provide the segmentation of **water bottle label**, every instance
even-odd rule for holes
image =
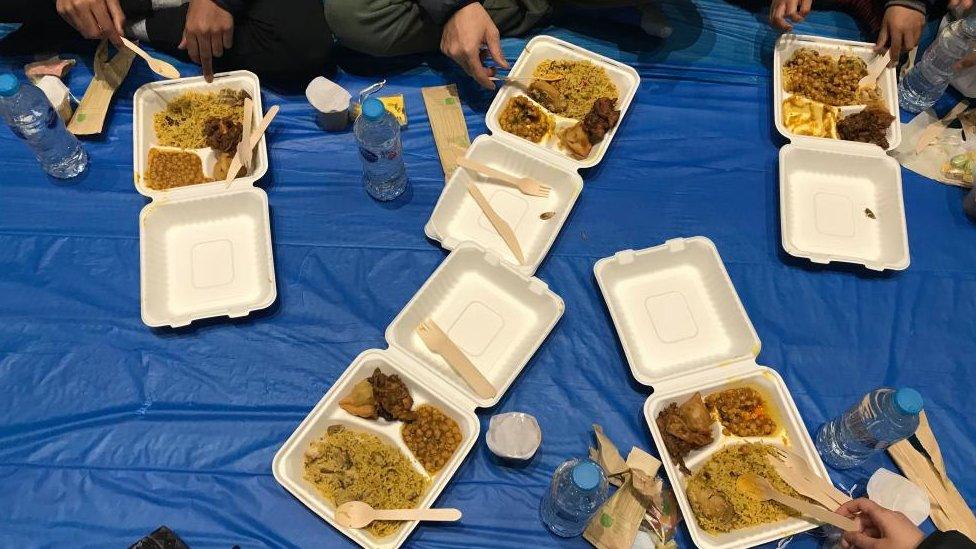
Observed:
[[[369,150],[364,147],[360,147],[359,150],[361,155],[367,162],[372,163],[378,162],[379,158],[377,154]]]

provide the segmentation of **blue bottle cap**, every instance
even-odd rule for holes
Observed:
[[[895,404],[902,413],[913,415],[918,414],[923,408],[923,399],[920,393],[914,389],[910,388],[899,388],[895,394]]]
[[[597,487],[601,479],[601,472],[598,466],[594,463],[590,461],[585,461],[576,465],[572,471],[572,479],[574,483],[579,489],[588,491]]]
[[[14,95],[19,89],[21,85],[17,77],[11,73],[0,74],[0,96],[7,97]]]
[[[383,116],[385,112],[385,107],[381,101],[375,98],[367,98],[362,105],[362,115],[369,120],[377,120]]]

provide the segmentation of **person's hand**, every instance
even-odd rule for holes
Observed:
[[[876,53],[883,53],[887,48],[890,52],[890,61],[889,66],[895,66],[903,53],[911,50],[917,46],[925,23],[925,16],[919,11],[901,6],[892,6],[885,10],[882,25],[875,48]]]
[[[866,498],[860,498],[843,504],[836,512],[849,518],[856,518],[859,522],[860,532],[845,532],[841,544],[844,549],[914,549],[924,540],[924,535],[904,514],[884,508]]]
[[[118,47],[122,47],[121,38],[125,17],[118,0],[56,0],[56,8],[59,15],[85,38],[94,39],[108,39]]]
[[[957,13],[961,13],[969,10],[974,4],[973,0],[948,0],[948,9]]]
[[[811,10],[812,4],[812,0],[773,0],[770,7],[769,18],[769,22],[773,27],[783,31],[788,32],[793,29],[793,24],[787,21],[787,18],[794,23],[802,22]]]
[[[443,30],[440,47],[441,51],[453,60],[485,89],[494,89],[495,85],[490,79],[495,73],[494,69],[489,69],[483,65],[483,59],[490,55],[494,62],[505,69],[509,67],[501,48],[499,31],[482,5],[476,1],[458,10],[446,23]],[[487,54],[482,49],[482,45],[487,46]]]
[[[182,39],[178,47],[186,50],[192,61],[201,65],[206,82],[213,81],[213,59],[221,57],[226,49],[230,49],[233,44],[233,36],[234,20],[232,15],[217,4],[212,0],[190,0],[187,17]]]

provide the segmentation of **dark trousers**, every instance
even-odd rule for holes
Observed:
[[[330,61],[334,39],[325,17],[322,0],[251,0],[243,11],[234,15],[234,34],[233,47],[214,63],[217,70],[247,69],[271,80],[305,80],[320,74]],[[25,53],[50,50],[60,41],[76,39],[79,35],[57,14],[54,0],[0,0],[0,23],[25,23],[24,27],[17,32],[19,40],[32,39],[35,45],[32,52],[25,47]],[[185,56],[177,47],[181,41],[186,18],[187,5],[152,12],[150,0],[122,0],[121,4],[129,22],[145,18],[150,42],[156,49]]]

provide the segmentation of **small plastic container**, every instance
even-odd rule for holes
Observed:
[[[492,416],[489,422],[489,428],[485,438],[487,446],[494,455],[502,459],[515,462],[526,461],[533,457],[541,444],[542,440],[542,432],[537,420],[534,416],[520,412],[511,412]]]
[[[462,435],[462,444],[440,471],[432,476],[430,487],[420,502],[420,507],[431,507],[477,440],[481,428],[474,409],[492,406],[498,402],[559,320],[564,310],[563,301],[540,280],[519,273],[493,253],[472,243],[465,243],[452,252],[411,299],[386,330],[387,350],[368,349],[356,358],[277,452],[271,466],[275,479],[307,507],[362,547],[388,549],[400,547],[418,523],[409,522],[393,535],[376,539],[362,530],[341,527],[334,521],[334,509],[303,477],[303,455],[310,442],[325,433],[328,426],[337,423],[380,436],[399,448],[413,463],[417,472],[425,472],[402,440],[400,433],[401,423],[358,418],[342,410],[337,403],[356,383],[370,376],[376,367],[388,374],[398,374],[408,386],[416,406],[427,403],[435,405],[458,422]],[[416,333],[416,326],[427,317],[435,320],[497,389],[497,396],[490,399],[478,397],[441,357],[430,352]]]
[[[138,192],[152,200],[140,213],[141,310],[143,322],[149,326],[185,326],[198,319],[220,316],[241,317],[272,304],[277,299],[267,194],[253,185],[268,171],[268,153],[264,137],[257,145],[250,174],[233,180],[228,188],[222,180],[165,190],[150,189],[144,181],[149,149],[157,145],[152,116],[165,108],[165,103],[188,91],[213,92],[226,88],[248,91],[253,101],[255,121],[264,116],[258,76],[246,71],[217,74],[211,84],[199,77],[153,82],[140,87],[134,95],[133,154],[135,188]],[[212,173],[214,158],[210,153],[204,167],[205,173]]]
[[[811,36],[785,34],[778,40],[774,52],[774,116],[777,130],[792,142],[780,149],[780,199],[782,248],[791,255],[809,259],[815,263],[842,262],[860,264],[871,270],[904,270],[910,265],[910,257],[902,192],[900,165],[877,145],[834,139],[794,135],[783,124],[782,102],[791,95],[783,89],[783,66],[798,49],[806,47],[831,55],[853,54],[868,62],[874,57],[873,44]],[[886,68],[878,80],[884,100],[895,120],[888,129],[889,150],[895,149],[901,142],[896,75],[894,69]],[[840,107],[843,116],[863,110],[864,104]]]
[[[785,448],[803,457],[817,475],[825,479],[829,477],[782,377],[774,370],[757,364],[760,342],[713,243],[705,237],[671,239],[659,246],[638,251],[625,250],[596,262],[594,272],[634,377],[640,382],[655,389],[644,405],[645,418],[695,545],[703,549],[726,549],[751,547],[815,528],[815,524],[796,518],[720,534],[710,534],[700,527],[685,492],[688,479],[675,464],[665,445],[656,421],[658,414],[671,403],[681,404],[698,391],[703,395],[741,386],[755,387],[765,398],[781,429],[767,437],[736,437],[724,434],[717,424],[713,426],[714,442],[685,456],[687,467],[694,471],[718,450],[729,445],[758,441]]]

